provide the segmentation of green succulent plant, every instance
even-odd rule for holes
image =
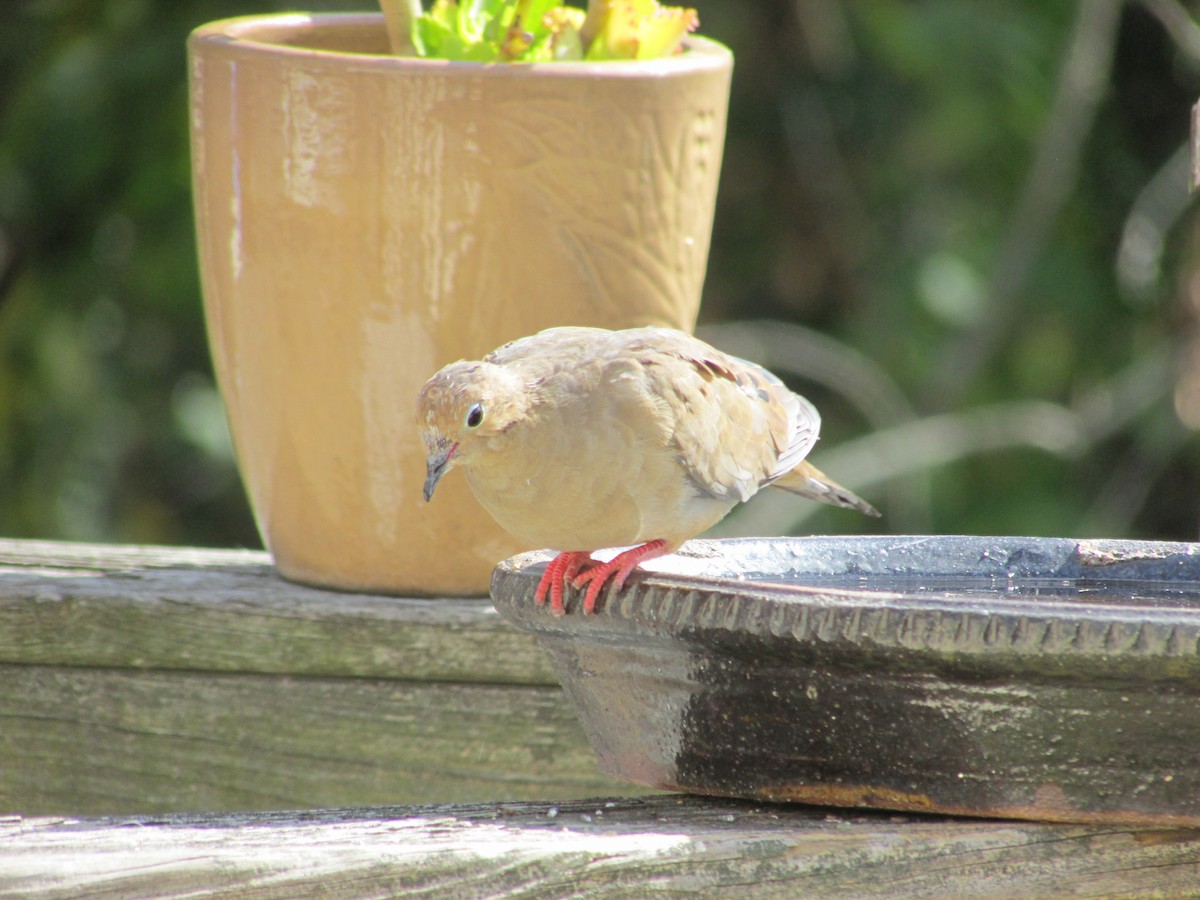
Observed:
[[[536,62],[582,60],[639,60],[659,58],[678,52],[684,35],[695,29],[699,21],[695,9],[664,6],[653,0],[589,0],[586,10],[551,0],[435,0],[427,12],[418,0],[379,0],[385,14],[393,53],[459,61],[494,62]]]

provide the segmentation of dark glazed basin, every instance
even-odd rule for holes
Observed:
[[[496,567],[491,590],[499,613],[540,640],[577,710],[604,772],[640,784],[714,795],[915,811],[1067,821],[1200,825],[1200,544],[1031,538],[886,537],[696,540],[632,578],[620,596],[605,595],[595,615],[583,617],[573,594],[565,618],[533,604],[532,595],[549,553],[516,556]]]

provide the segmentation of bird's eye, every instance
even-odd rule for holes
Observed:
[[[474,403],[468,410],[465,421],[466,426],[470,428],[475,428],[482,422],[484,415],[483,405],[479,403]]]

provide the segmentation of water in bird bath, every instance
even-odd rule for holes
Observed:
[[[918,576],[914,575],[830,576],[797,575],[770,576],[770,583],[804,591],[832,589],[862,595],[897,595],[909,599],[926,599],[974,603],[986,600],[1029,602],[1081,603],[1091,606],[1115,606],[1125,608],[1200,608],[1200,581],[1147,581],[1026,577],[1014,578],[950,575]],[[751,574],[746,580],[759,581]]]
[[[893,605],[909,599],[919,606],[978,610],[998,608],[1024,612],[1040,608],[1113,610],[1123,616],[1142,610],[1200,612],[1200,555],[1196,545],[1143,542],[1002,537],[861,536],[840,538],[749,539],[693,543],[678,554],[656,562],[656,574],[746,595],[769,595],[776,598],[825,596],[829,603],[847,602],[856,608],[877,601]]]

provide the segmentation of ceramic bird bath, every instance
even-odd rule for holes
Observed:
[[[541,641],[575,707],[604,772],[642,785],[714,795],[937,813],[1050,820],[1200,826],[1200,544],[1030,538],[882,536],[692,541],[679,553],[652,562],[616,595],[607,591],[594,615],[582,616],[573,595],[563,617],[533,603],[533,591],[550,553],[524,554],[502,563],[493,574],[492,595],[500,614]]]

